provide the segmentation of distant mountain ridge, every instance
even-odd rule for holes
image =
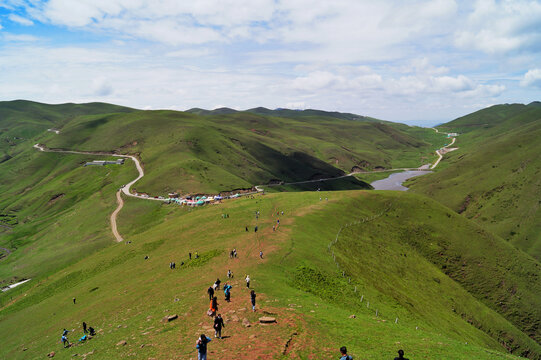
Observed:
[[[263,107],[257,107],[244,110],[236,110],[225,107],[209,110],[198,108],[192,108],[185,111],[187,112],[202,115],[221,115],[242,112],[281,117],[290,117],[294,118],[299,117],[308,117],[313,116],[334,118],[348,120],[373,121],[384,121],[373,118],[350,113],[345,113],[334,111],[329,111],[313,109],[306,109],[300,110],[283,108],[271,109]]]

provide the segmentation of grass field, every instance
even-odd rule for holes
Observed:
[[[227,268],[234,272],[232,303],[227,305],[219,294],[220,310],[226,319],[225,340],[210,343],[211,356],[216,359],[245,358],[252,356],[299,358],[335,357],[338,346],[347,345],[358,358],[381,359],[382,354],[393,355],[400,346],[413,359],[447,358],[462,359],[508,358],[502,343],[519,355],[529,349],[531,358],[538,358],[539,346],[512,324],[516,319],[494,303],[506,290],[485,299],[484,287],[500,281],[516,289],[515,296],[505,300],[506,307],[524,315],[522,308],[539,309],[538,288],[528,277],[539,275],[539,267],[500,239],[482,231],[475,225],[432,201],[418,196],[388,192],[351,192],[283,193],[236,200],[202,208],[188,209],[128,199],[119,221],[129,243],[117,244],[104,249],[53,275],[21,286],[1,295],[0,332],[3,342],[0,356],[16,359],[40,357],[54,350],[60,359],[93,351],[95,359],[164,357],[181,359],[194,354],[193,343],[201,331],[211,334],[205,309],[208,304],[206,288],[219,276],[225,283]],[[80,321],[85,321],[98,329],[98,335],[86,344],[64,350],[58,342],[60,332],[64,327],[75,330],[70,340],[80,336]],[[329,252],[328,245],[344,223],[380,213],[390,205],[390,209],[374,220],[347,228]],[[258,296],[258,313],[250,313],[248,291],[243,285],[244,274],[250,274]],[[278,323],[270,326],[255,325],[258,316],[266,313],[278,318]],[[180,319],[164,325],[159,321],[167,314],[178,314]],[[274,233],[271,228],[277,219],[276,211],[282,211],[279,228]],[[413,208],[418,217],[426,216],[421,227],[410,215]],[[229,259],[227,252],[234,247],[239,251],[239,259]],[[11,331],[23,322],[29,330],[23,333]],[[247,329],[240,323],[243,317],[253,324]],[[202,256],[190,261],[187,254],[197,252]],[[170,261],[177,262],[177,271],[167,268]],[[340,268],[336,267],[330,251],[335,252]],[[324,194],[329,200],[319,202],[319,194]],[[115,346],[121,340],[127,340],[127,346]],[[264,260],[257,258],[260,248],[264,253]],[[256,221],[254,214],[258,209],[262,216]],[[257,224],[260,228],[256,235],[252,229]],[[454,232],[447,232],[450,222]]]
[[[38,142],[53,148],[117,152],[139,156],[147,174],[134,188],[157,195],[173,191],[184,193],[213,193],[281,180],[289,182],[341,175],[355,169],[414,167],[434,161],[434,150],[448,141],[432,130],[395,124],[357,115],[310,110],[299,112],[258,108],[244,112],[195,109],[191,112],[141,111],[106,104],[48,105],[19,101],[0,104],[0,114],[10,121],[2,123],[0,157],[0,246],[14,251],[0,259],[0,277],[2,285],[31,277],[31,281],[0,295],[0,358],[19,359],[43,358],[53,350],[56,358],[119,359],[185,359],[195,356],[194,341],[202,331],[212,336],[211,320],[205,314],[208,304],[206,290],[218,276],[225,283],[228,268],[234,272],[232,303],[226,303],[218,292],[220,311],[226,320],[225,339],[210,342],[211,359],[286,358],[315,359],[337,357],[339,347],[346,344],[355,358],[370,359],[393,358],[401,347],[410,359],[511,359],[520,356],[541,360],[540,263],[514,246],[538,254],[538,146],[539,130],[536,106],[506,106],[487,110],[500,114],[494,126],[485,125],[489,116],[483,112],[441,128],[461,128],[458,151],[448,154],[436,173],[412,180],[414,190],[434,197],[439,203],[423,195],[393,192],[336,190],[369,188],[368,183],[390,174],[364,174],[336,180],[267,188],[270,193],[192,209],[126,197],[117,224],[126,241],[115,244],[108,224],[118,188],[138,175],[130,161],[121,166],[81,167],[96,156],[41,153],[31,147]],[[69,328],[71,342],[82,336],[81,321],[95,327],[99,334],[86,343],[64,350],[59,342],[62,328]],[[258,312],[250,313],[249,294],[242,278],[249,273],[258,296]],[[257,320],[262,314],[277,317],[276,325],[259,325]],[[518,217],[522,221],[510,238],[505,232]],[[178,320],[162,323],[163,316],[178,314]],[[231,260],[227,254],[235,247],[240,258]],[[177,263],[177,270],[169,270],[171,260]],[[201,257],[188,259],[189,251]]]

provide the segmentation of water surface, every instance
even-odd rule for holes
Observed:
[[[419,176],[431,173],[431,171],[406,171],[398,173],[394,173],[390,175],[386,178],[372,182],[371,185],[375,190],[387,190],[406,191],[409,189],[402,185],[403,182],[413,177]]]

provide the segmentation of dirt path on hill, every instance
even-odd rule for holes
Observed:
[[[144,177],[144,171],[139,161],[135,156],[127,155],[121,155],[112,153],[96,152],[75,151],[71,150],[49,149],[43,145],[36,144],[32,146],[42,152],[64,153],[73,154],[90,155],[111,156],[131,159],[135,164],[138,172],[138,177],[122,187],[117,191],[116,196],[118,206],[113,212],[110,217],[111,230],[117,242],[120,242],[124,240],[118,231],[117,226],[117,217],[124,204],[121,194],[122,192],[127,196],[141,199],[159,201],[165,201],[162,199],[158,199],[130,193],[131,186]]]
[[[195,329],[192,334],[194,343],[198,336],[203,333],[214,340],[208,346],[209,358],[221,360],[238,359],[236,360],[290,358],[301,359],[299,353],[308,348],[318,348],[317,343],[318,336],[314,333],[308,334],[306,320],[303,314],[299,313],[300,307],[293,298],[288,300],[287,306],[277,304],[279,300],[275,298],[270,298],[264,293],[258,291],[258,284],[260,280],[249,271],[257,267],[266,265],[268,255],[280,249],[283,242],[288,239],[294,219],[293,214],[275,215],[279,209],[275,208],[268,217],[259,222],[260,232],[254,233],[252,229],[239,239],[237,249],[239,257],[228,260],[222,271],[224,275],[230,268],[234,275],[233,279],[222,278],[222,286],[215,294],[218,299],[218,310],[225,322],[225,327],[222,331],[222,339],[214,339],[213,318],[205,314],[210,302],[207,294],[201,296],[201,303],[192,310],[197,313]],[[230,303],[224,300],[223,286],[226,282],[232,285]],[[256,313],[251,311],[250,294],[251,288],[257,292]],[[258,319],[264,316],[274,317],[277,323],[261,324]],[[246,287],[245,276],[248,272],[251,278],[250,290]],[[274,232],[271,226],[260,226],[275,224],[279,217],[280,224]],[[264,252],[263,259],[259,258],[259,250]],[[314,359],[322,358],[318,356],[302,358]],[[196,352],[194,347],[193,354],[195,359]],[[322,349],[322,353],[331,349]]]
[[[456,140],[456,139],[454,136],[451,143],[445,146],[440,149],[436,150],[436,154],[437,154],[439,158],[437,160],[431,167],[431,169],[434,169],[440,162],[443,158],[443,154],[444,154],[451,151],[457,150],[459,148],[450,148],[450,146],[454,144]],[[436,132],[439,132],[436,130],[435,128]]]
[[[117,191],[116,195],[118,206],[111,215],[110,218],[111,227],[113,234],[115,237],[117,242],[120,242],[124,240],[120,234],[117,229],[117,216],[120,211],[123,207],[124,203],[122,198],[121,195],[121,190]]]

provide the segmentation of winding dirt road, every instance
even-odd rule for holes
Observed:
[[[452,139],[452,142],[448,145],[440,149],[436,150],[436,153],[439,157],[435,163],[431,166],[431,169],[433,169],[439,164],[443,157],[443,154],[447,152],[453,151],[459,148],[448,148],[455,143],[456,138],[454,136]],[[438,132],[436,128],[436,132]]]
[[[112,232],[117,242],[120,242],[124,240],[118,231],[117,226],[117,217],[124,204],[121,194],[123,193],[127,196],[141,199],[159,201],[166,201],[163,199],[159,199],[130,193],[131,186],[133,185],[144,176],[144,171],[139,161],[135,156],[127,155],[122,155],[110,153],[96,152],[91,152],[68,150],[49,149],[42,145],[36,143],[33,147],[43,152],[65,153],[87,155],[111,156],[131,159],[135,164],[138,172],[138,177],[122,187],[117,191],[116,196],[118,206],[113,212],[110,217],[110,221]]]

